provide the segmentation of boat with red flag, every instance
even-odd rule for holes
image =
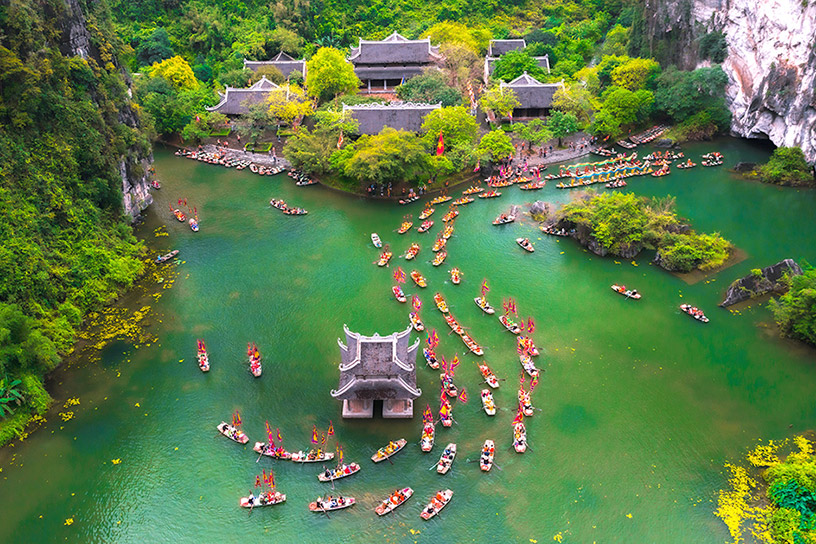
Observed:
[[[519,324],[515,323],[507,314],[499,316],[500,322],[504,325],[506,329],[514,334],[519,334],[522,330]]]
[[[248,344],[248,349],[247,353],[249,360],[249,369],[253,376],[257,378],[261,376],[262,372],[261,355],[255,343]]]
[[[493,441],[488,439],[484,442],[480,458],[480,469],[486,472],[490,471],[493,465],[493,461],[495,454],[495,446]]]
[[[527,448],[526,432],[526,428],[523,422],[519,421],[513,425],[513,444],[514,450],[518,453],[524,453]]]
[[[454,285],[459,285],[461,281],[462,274],[460,270],[456,267],[455,267],[449,271],[450,275],[451,281]]]
[[[430,452],[434,444],[435,432],[435,427],[431,410],[429,404],[423,413],[423,428],[420,443],[421,450],[424,452]]]
[[[241,423],[240,413],[236,411],[233,415],[232,425],[222,421],[217,427],[219,433],[231,440],[241,444],[246,444],[249,440],[248,436],[240,429]]]
[[[210,365],[208,359],[208,355],[204,341],[200,338],[197,342],[197,358],[200,369],[203,372],[208,372],[210,369]]]
[[[417,270],[413,270],[410,274],[410,276],[417,286],[421,288],[427,287],[427,283],[424,277]]]
[[[256,442],[253,448],[253,450],[263,456],[281,460],[290,460],[292,456],[292,452],[288,452],[281,446],[277,446],[263,442]]]
[[[261,489],[257,496],[251,493],[246,497],[241,497],[239,501],[239,505],[244,508],[250,508],[271,506],[285,502],[287,496],[279,492],[275,489],[274,477],[270,470],[269,475],[264,470],[263,479],[263,484],[260,476],[256,477],[256,487],[260,487]]]
[[[439,369],[439,363],[435,353],[431,348],[425,347],[423,350],[423,355],[428,365],[433,369]]]
[[[444,250],[442,250],[437,253],[432,262],[433,266],[438,266],[442,264],[445,260],[447,256],[447,252]]]

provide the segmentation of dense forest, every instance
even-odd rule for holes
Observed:
[[[106,303],[131,284],[141,271],[140,248],[123,213],[121,169],[139,169],[140,159],[150,154],[150,137],[140,127],[138,111],[130,102],[125,76],[116,58],[121,49],[104,4],[87,1],[80,4],[88,23],[86,31],[76,2],[38,2],[22,0],[0,6],[3,32],[0,36],[0,242],[0,416],[7,416],[0,426],[0,444],[22,429],[31,413],[43,413],[50,401],[40,379],[72,349],[75,331],[88,311]],[[71,48],[82,47],[84,58]]]

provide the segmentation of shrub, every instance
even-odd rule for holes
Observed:
[[[810,184],[814,181],[812,169],[806,161],[801,148],[797,147],[780,147],[775,149],[769,161],[757,169],[761,180],[765,182],[793,186]]]

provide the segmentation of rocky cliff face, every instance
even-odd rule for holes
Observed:
[[[769,138],[776,146],[801,146],[809,162],[816,162],[816,2],[796,0],[644,0],[644,38],[649,49],[684,69],[692,69],[709,63],[699,58],[697,45],[700,37],[708,32],[721,31],[726,34],[727,56],[722,65],[730,80],[726,89],[728,105],[733,114],[732,133],[749,138]]]
[[[127,150],[118,160],[118,168],[122,183],[122,195],[123,211],[135,221],[140,215],[153,201],[150,191],[150,183],[149,168],[153,160],[152,154],[149,149],[133,146]],[[103,56],[94,44],[87,25],[83,4],[78,0],[64,0],[65,12],[57,19],[62,32],[60,43],[60,50],[64,56],[78,56],[84,59],[94,59],[100,65],[104,64]],[[118,122],[138,131],[141,127],[138,115],[129,102],[119,104]],[[118,64],[118,59],[113,54],[109,59],[119,71],[125,83],[130,86],[129,74]],[[85,5],[90,8],[95,4],[95,0],[85,0]]]
[[[786,259],[776,264],[762,269],[749,275],[734,281],[727,290],[724,301],[719,306],[727,307],[763,294],[784,289],[782,281],[785,276],[791,276],[804,274],[801,268],[793,259]]]

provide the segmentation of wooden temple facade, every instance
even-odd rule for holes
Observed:
[[[337,389],[331,391],[331,397],[343,401],[342,418],[372,418],[374,414],[374,401],[383,402],[382,414],[383,418],[413,418],[413,401],[421,395],[421,390],[416,387],[416,354],[420,341],[410,342],[411,325],[402,331],[383,336],[376,333],[372,336],[366,336],[350,331],[344,324],[345,342],[338,338],[341,356],[339,384]]]
[[[383,40],[373,41],[360,39],[357,47],[351,49],[348,60],[354,67],[355,73],[361,81],[362,92],[377,93],[390,92],[397,86],[427,69],[438,68],[444,59],[437,46],[432,46],[429,38],[421,40],[410,40],[395,32]]]

